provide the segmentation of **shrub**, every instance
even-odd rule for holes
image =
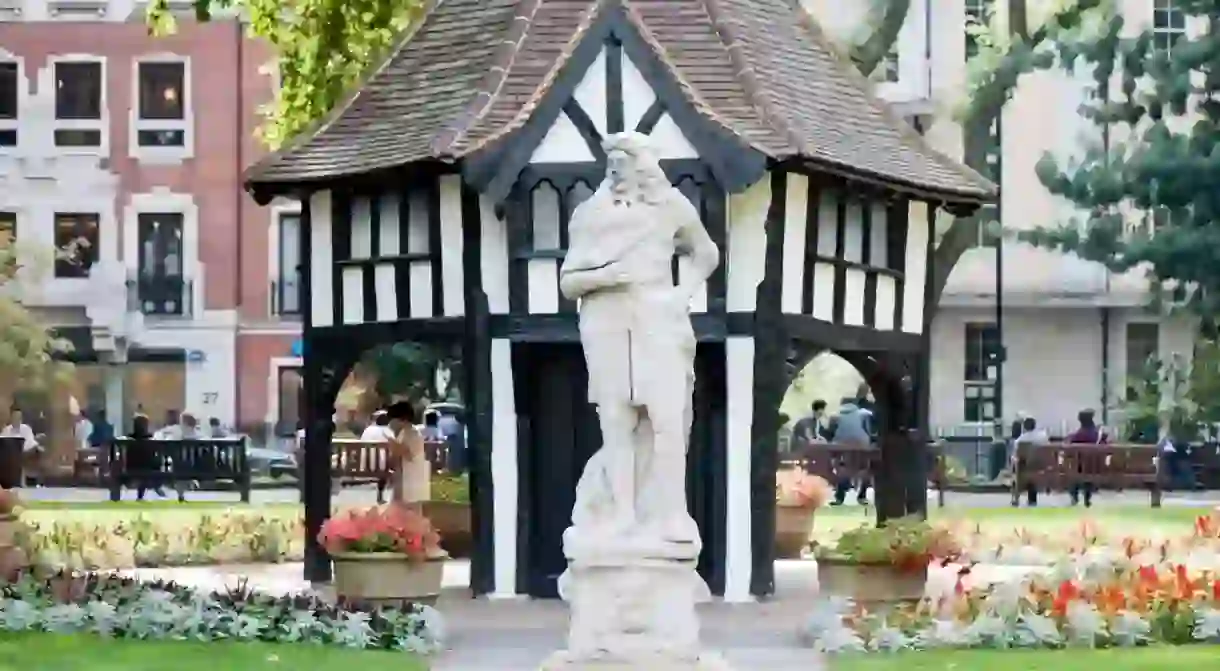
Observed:
[[[890,564],[904,570],[922,571],[933,561],[950,562],[959,558],[963,551],[962,546],[948,529],[934,526],[917,517],[905,517],[888,521],[880,526],[864,525],[843,533],[831,550],[819,546],[815,548],[818,556],[863,564]]]
[[[444,628],[437,611],[427,606],[364,609],[348,604],[330,605],[311,595],[275,597],[251,591],[243,586],[223,592],[204,593],[167,582],[144,582],[112,576],[61,572],[47,576],[25,573],[16,581],[0,586],[0,631],[35,631],[61,633],[94,633],[109,637],[139,639],[242,640],[293,643],[305,642],[359,648],[403,650],[420,653],[439,651]]]

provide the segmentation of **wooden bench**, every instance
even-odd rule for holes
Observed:
[[[1158,447],[1149,445],[1123,444],[1072,444],[1052,443],[1044,445],[1019,445],[1012,494],[1012,505],[1018,505],[1020,493],[1032,487],[1040,491],[1071,491],[1073,487],[1089,484],[1096,488],[1121,491],[1128,488],[1149,487],[1152,507],[1161,507],[1163,476],[1161,472]]]
[[[331,479],[332,487],[339,488],[348,485],[377,484],[377,503],[385,503],[385,493],[393,470],[387,443],[340,438],[332,440]],[[425,453],[431,464],[432,473],[438,473],[445,469],[446,459],[445,441],[426,441]],[[301,470],[298,479],[303,491],[305,454],[302,448],[297,449],[297,462]]]
[[[246,450],[246,438],[235,438],[166,440],[121,438],[115,439],[108,451],[107,474],[110,484],[110,500],[120,501],[122,486],[143,482],[147,486],[179,485],[200,482],[230,482],[238,488],[243,503],[250,502],[251,472]],[[147,450],[142,459],[130,460],[133,450]]]
[[[840,479],[866,477],[873,479],[880,463],[881,451],[877,446],[855,446],[830,443],[808,443],[802,447],[796,447],[784,461],[783,465],[800,468],[810,474],[822,477],[833,487]],[[943,456],[940,443],[932,443],[927,447],[934,460],[929,471],[929,482],[938,490],[938,507],[944,507],[946,482]]]
[[[105,484],[105,474],[108,457],[108,449],[103,447],[80,448],[76,453],[72,468],[72,477],[74,485],[86,484],[95,486]]]
[[[23,452],[24,438],[5,436],[0,438],[0,487],[7,488],[23,487],[25,483],[23,475],[24,467],[24,456]]]

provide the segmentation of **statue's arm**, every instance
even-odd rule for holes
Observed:
[[[600,268],[585,270],[573,270],[566,268],[561,268],[559,285],[561,293],[569,300],[576,300],[593,291],[612,286],[623,282],[622,273],[617,264],[611,264]]]
[[[689,260],[690,273],[682,279],[681,290],[691,295],[711,276],[720,263],[719,249],[706,230],[696,211],[683,196],[680,196],[686,215],[677,233],[677,247]]]

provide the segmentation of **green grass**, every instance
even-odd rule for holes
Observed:
[[[365,671],[424,671],[428,666],[419,658],[405,653],[373,651],[352,651],[334,647],[303,644],[269,644],[214,642],[210,643],[109,640],[90,635],[4,634],[0,636],[0,671],[162,671],[167,668],[176,671],[331,671],[342,668],[353,668]]]
[[[1143,648],[1137,649],[1038,651],[1003,651],[979,650],[912,652],[893,655],[848,656],[836,658],[830,663],[828,671],[1022,671],[1094,671],[1101,669],[1108,671],[1198,671],[1220,668],[1220,653],[1215,646],[1200,645],[1196,646]]]

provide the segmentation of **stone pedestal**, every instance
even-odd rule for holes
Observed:
[[[729,671],[730,667],[718,656],[701,651],[696,604],[710,600],[710,590],[696,571],[698,544],[669,544],[650,548],[627,541],[610,548],[583,547],[572,538],[570,529],[565,544],[570,566],[559,582],[561,596],[570,605],[571,615],[568,648],[550,657],[540,671],[617,671],[640,670]]]

